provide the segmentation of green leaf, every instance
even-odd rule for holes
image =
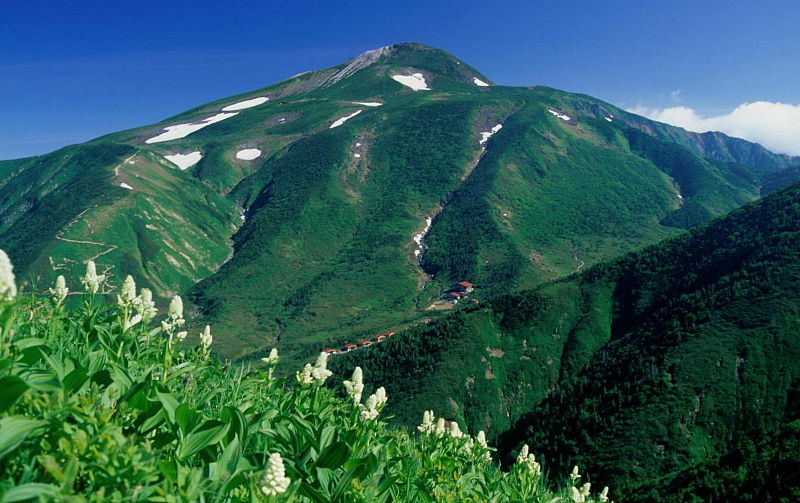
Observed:
[[[175,420],[182,434],[186,434],[194,427],[196,418],[198,417],[198,412],[189,405],[185,403],[181,403],[175,411]]]
[[[16,376],[7,376],[0,379],[0,412],[3,412],[11,407],[25,392],[29,387],[22,379]]]
[[[343,442],[336,442],[324,449],[320,454],[316,462],[316,466],[325,468],[336,469],[342,466],[347,460],[350,454],[350,448]]]
[[[78,367],[67,375],[62,382],[65,390],[69,392],[77,392],[86,383],[89,378],[87,371],[83,367]]]
[[[5,492],[0,501],[0,503],[8,503],[28,501],[34,499],[38,500],[40,496],[44,496],[52,498],[58,495],[59,487],[50,484],[36,483],[27,483],[12,488]]]
[[[180,404],[175,395],[159,392],[157,392],[157,396],[160,402],[163,406],[168,418],[170,422],[174,424],[176,421],[175,412]]]
[[[55,375],[47,371],[39,369],[33,369],[22,375],[27,384],[34,390],[45,392],[60,391],[62,387],[60,382]]]
[[[247,437],[248,425],[247,421],[243,413],[237,408],[229,406],[223,407],[221,417],[222,421],[230,423],[229,438],[232,438],[237,435],[241,441],[246,441]]]
[[[46,346],[46,341],[41,338],[30,337],[15,341],[14,344],[17,348],[21,350],[36,346]]]
[[[198,429],[188,434],[183,440],[177,451],[177,455],[178,459],[185,459],[218,442],[223,438],[228,429],[229,425],[221,423],[217,421],[207,421]]]
[[[102,387],[106,387],[110,385],[113,381],[110,373],[107,369],[103,369],[96,372],[92,375],[92,381]]]
[[[231,442],[226,446],[218,461],[218,472],[217,476],[219,481],[221,482],[235,473],[241,454],[241,445],[237,436],[235,436]]]
[[[19,446],[34,431],[47,424],[45,421],[33,420],[18,416],[13,416],[0,419],[0,460]]]

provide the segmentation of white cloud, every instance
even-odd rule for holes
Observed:
[[[759,143],[772,151],[794,155],[800,155],[800,105],[795,105],[762,101],[743,103],[727,114],[705,117],[689,107],[679,106],[660,109],[639,106],[629,110],[630,112],[696,132],[717,131],[736,137]]]

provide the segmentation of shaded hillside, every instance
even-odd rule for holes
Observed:
[[[551,465],[567,471],[576,458],[601,481],[621,488],[631,501],[739,501],[778,501],[800,487],[794,471],[800,459],[797,436],[800,413],[800,204],[800,185],[793,185],[699,229],[530,292],[501,297],[400,334],[381,344],[333,359],[338,373],[344,375],[356,364],[388,385],[386,390],[398,397],[391,410],[400,422],[411,423],[427,408],[461,423],[471,431],[486,428],[508,454],[525,441]]]

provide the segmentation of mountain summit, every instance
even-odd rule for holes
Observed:
[[[43,286],[59,273],[77,278],[88,258],[111,270],[112,285],[128,273],[163,298],[186,293],[194,304],[195,324],[213,323],[221,351],[230,358],[254,358],[277,343],[288,357],[307,355],[379,332],[408,326],[455,306],[441,297],[457,281],[477,285],[471,300],[542,283],[675,234],[738,207],[796,179],[798,159],[774,154],[757,145],[720,134],[696,134],[645,119],[593,98],[544,87],[519,88],[493,85],[489,78],[444,51],[412,42],[371,50],[335,67],[304,73],[261,89],[202,105],[159,123],[113,134],[38,157],[0,162],[0,246],[8,251],[20,275]]]

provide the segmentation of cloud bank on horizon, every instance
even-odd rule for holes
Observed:
[[[800,106],[775,102],[757,101],[750,103],[743,103],[727,114],[704,117],[692,108],[685,106],[678,106],[659,109],[641,106],[634,107],[628,111],[648,118],[697,132],[720,131],[728,135],[759,143],[774,152],[800,156]]]

